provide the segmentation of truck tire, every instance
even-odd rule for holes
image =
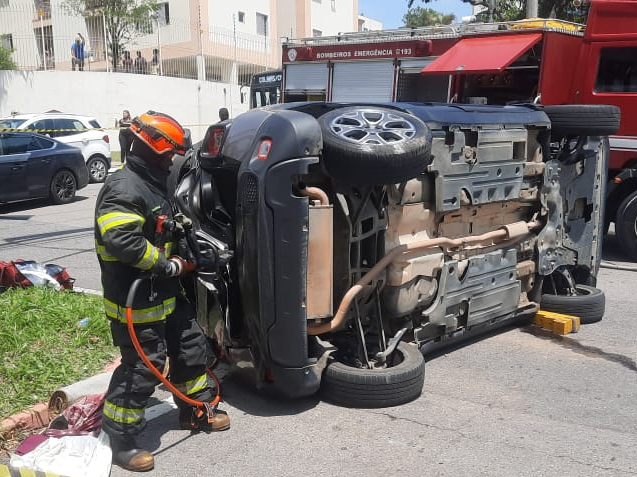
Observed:
[[[548,105],[544,107],[544,111],[548,116],[551,122],[551,139],[558,140],[566,136],[605,136],[615,134],[619,128],[620,120],[620,108],[613,105],[608,105],[587,104],[583,105]]]
[[[618,209],[615,222],[615,232],[621,248],[624,253],[633,260],[637,262],[637,190],[629,195],[623,200]]]
[[[353,185],[371,185],[401,183],[417,176],[422,173],[431,161],[431,133],[428,127],[419,119],[407,113],[389,108],[370,106],[349,106],[331,111],[319,117],[323,138],[323,162],[329,174],[338,181]]]
[[[423,389],[425,370],[425,362],[421,352],[416,346],[401,341],[396,349],[395,356],[398,362],[393,366],[385,368],[370,369],[353,367],[337,361],[331,362],[326,368],[321,381],[321,392],[323,397],[334,403],[348,407],[369,408],[375,408],[395,406],[411,401],[419,397]]]
[[[580,317],[580,324],[589,324],[599,322],[603,317],[605,310],[605,296],[602,291],[592,286],[577,284],[576,289],[577,295],[564,295],[542,294],[540,305],[542,310],[572,315]]]

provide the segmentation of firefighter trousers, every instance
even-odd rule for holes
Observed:
[[[158,370],[163,370],[166,363],[166,357],[170,356],[170,381],[183,393],[195,400],[211,401],[214,397],[213,386],[206,372],[207,355],[209,347],[207,340],[201,328],[197,323],[193,306],[182,297],[177,297],[176,309],[166,319],[146,324],[136,324],[135,329],[138,340],[145,354]],[[126,324],[111,319],[111,330],[114,344],[120,348],[121,356],[121,363],[114,371],[107,391],[102,420],[102,428],[111,438],[135,436],[141,431],[145,424],[144,414],[147,404],[159,381],[142,360],[133,345]],[[175,402],[181,408],[190,407],[175,396]]]

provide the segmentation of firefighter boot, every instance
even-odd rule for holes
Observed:
[[[154,467],[154,458],[152,454],[138,446],[135,438],[130,436],[120,437],[109,436],[112,453],[112,459],[114,463],[127,470],[139,472],[152,470]]]
[[[230,419],[226,412],[218,409],[213,410],[209,408],[207,415],[206,408],[197,408],[189,407],[187,408],[180,408],[179,415],[179,424],[181,429],[186,430],[210,432],[217,431],[222,431],[230,428]],[[209,414],[212,416],[210,419]]]

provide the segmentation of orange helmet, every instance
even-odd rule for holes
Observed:
[[[138,138],[150,147],[153,151],[159,155],[170,152],[183,155],[192,147],[189,131],[184,129],[175,119],[166,114],[152,111],[151,111],[136,117],[132,120],[130,128],[137,138]]]

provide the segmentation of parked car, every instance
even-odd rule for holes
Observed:
[[[4,129],[32,130],[56,139],[61,142],[77,147],[81,150],[87,165],[91,182],[104,182],[111,166],[111,155],[109,137],[101,128],[100,124],[94,117],[53,112],[38,114],[19,114],[6,118],[0,119],[0,131]]]
[[[600,260],[604,197],[609,149],[607,136],[619,127],[616,110],[596,126],[572,106],[572,115],[551,124],[552,109],[533,105],[503,106],[401,103],[352,105],[303,101],[253,110],[209,128],[196,155],[176,172],[180,178],[175,195],[178,210],[189,220],[191,259],[216,257],[217,268],[202,268],[188,289],[197,302],[198,319],[220,358],[236,355],[232,350],[249,348],[260,384],[272,386],[288,396],[307,396],[320,390],[327,399],[346,406],[381,407],[401,404],[420,396],[424,380],[424,352],[509,324],[530,321],[539,308],[570,311],[587,324],[603,319],[605,296],[595,285]]]
[[[0,133],[0,203],[48,197],[56,204],[64,204],[73,201],[77,190],[86,187],[89,181],[88,171],[81,152],[75,147],[65,144],[46,136],[29,132]]]

